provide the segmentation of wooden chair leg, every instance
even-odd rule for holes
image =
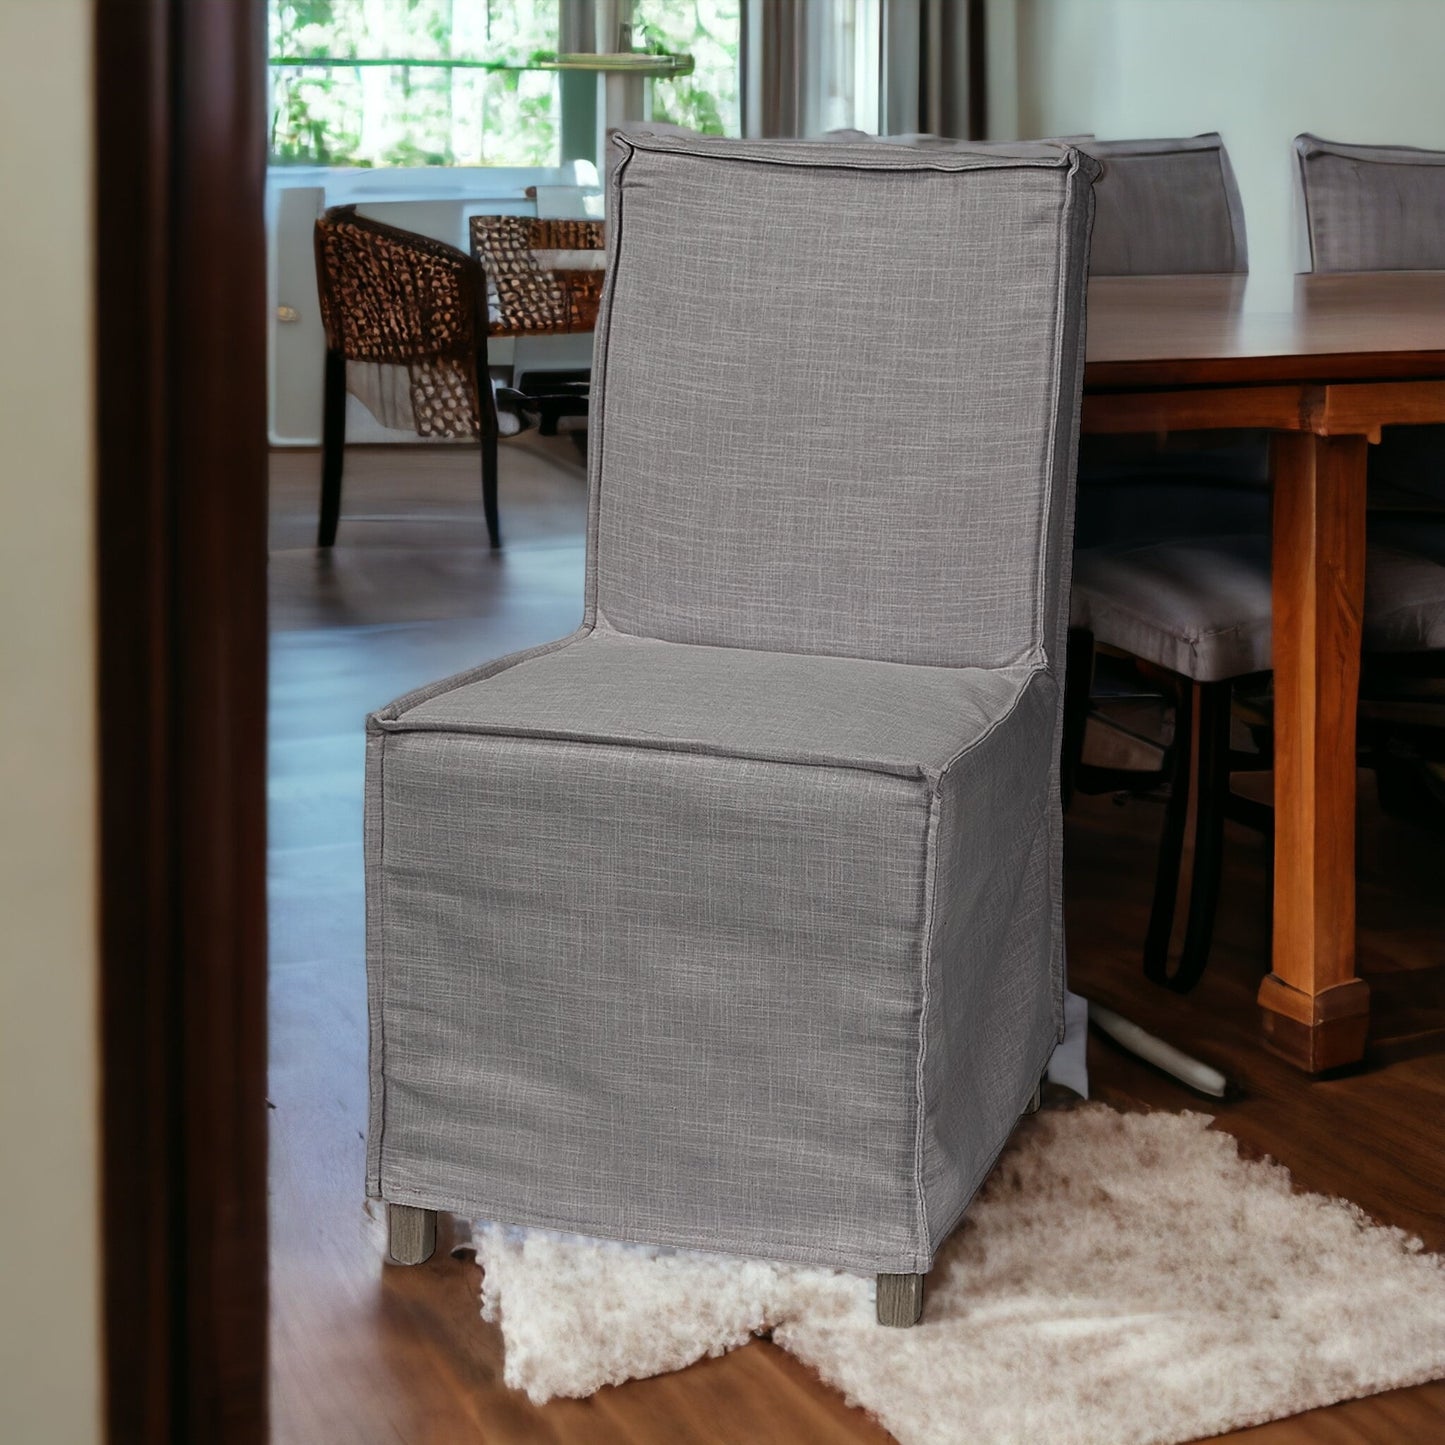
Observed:
[[[876,1278],[876,1311],[878,1324],[890,1327],[910,1327],[916,1324],[921,1316],[923,1301],[925,1276],[921,1274],[878,1274]]]
[[[490,544],[493,549],[501,548],[498,505],[498,444],[496,436],[483,436],[481,441],[482,490],[484,511]]]
[[[1161,844],[1154,902],[1145,949],[1144,972],[1151,980],[1182,994],[1196,986],[1207,964],[1219,894],[1224,842],[1223,826],[1228,804],[1230,781],[1229,742],[1231,686],[1227,681],[1185,687],[1176,725],[1177,770]],[[1191,788],[1195,796],[1188,915],[1179,957],[1171,966],[1169,950],[1182,874],[1182,862]]]
[[[345,438],[346,389],[345,384],[345,360],[340,352],[328,350],[325,363],[324,380],[322,457],[322,481],[317,540],[318,547],[327,548],[334,544],[339,523]]]
[[[435,1250],[437,1213],[433,1210],[388,1203],[387,1208],[390,1257],[397,1263],[403,1265],[417,1265],[429,1259]]]

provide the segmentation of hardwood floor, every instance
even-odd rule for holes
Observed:
[[[590,1400],[535,1406],[503,1385],[500,1335],[478,1319],[478,1275],[457,1222],[443,1215],[434,1260],[413,1270],[384,1265],[384,1212],[363,1200],[366,1067],[361,838],[362,721],[366,712],[415,684],[572,629],[580,618],[586,483],[570,442],[529,440],[503,448],[503,554],[486,549],[475,451],[443,448],[352,449],[338,548],[328,557],[313,550],[319,455],[281,452],[273,456],[271,748],[271,1130],[273,1439],[280,1445],[453,1445],[468,1441],[747,1445],[888,1441],[889,1436],[782,1351],[763,1341],[672,1376],[603,1390]],[[1362,777],[1360,922],[1362,962],[1377,1008],[1368,1062],[1350,1075],[1311,1083],[1260,1049],[1252,1005],[1268,938],[1262,845],[1234,829],[1211,974],[1188,1000],[1145,985],[1137,970],[1158,804],[1081,798],[1071,813],[1068,862],[1070,944],[1074,985],[1222,1068],[1239,1092],[1222,1105],[1204,1101],[1095,1037],[1089,1053],[1097,1095],[1121,1106],[1207,1109],[1248,1148],[1281,1158],[1305,1186],[1346,1196],[1445,1249],[1445,843],[1420,829],[1382,818]],[[1394,1445],[1445,1440],[1445,1383],[1333,1407],[1228,1437],[1261,1445]]]

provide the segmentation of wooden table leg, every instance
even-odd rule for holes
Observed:
[[[1369,1011],[1368,987],[1355,976],[1355,886],[1356,718],[1364,580],[1366,439],[1362,436],[1321,436],[1301,432],[1276,434],[1273,455],[1273,645],[1276,711],[1275,772],[1276,835],[1274,885],[1273,968],[1259,990],[1265,1038],[1272,1049],[1312,1073],[1357,1061],[1364,1053]]]

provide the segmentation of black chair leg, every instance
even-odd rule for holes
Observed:
[[[1173,929],[1194,768],[1193,722],[1194,718],[1194,686],[1182,679],[1175,711],[1174,751],[1175,766],[1159,844],[1154,895],[1145,942],[1143,967],[1146,976],[1156,982],[1167,983],[1169,946]]]
[[[1067,811],[1071,803],[1076,773],[1081,764],[1084,743],[1090,709],[1095,647],[1093,633],[1083,628],[1071,628],[1068,632],[1063,723],[1061,770],[1061,797],[1063,810]]]
[[[334,544],[339,522],[345,440],[346,389],[345,382],[345,359],[339,351],[327,350],[324,374],[322,460],[322,481],[317,540],[318,547],[329,548]]]
[[[499,466],[497,437],[485,436],[480,439],[484,513],[491,547],[496,550],[501,546],[498,505],[498,474]]]
[[[1224,827],[1230,787],[1230,749],[1231,685],[1226,682],[1201,685],[1199,716],[1196,723],[1199,736],[1198,796],[1189,911],[1181,954],[1169,986],[1180,993],[1192,990],[1207,966],[1217,910],[1224,856]]]
[[[1177,714],[1175,745],[1178,759],[1175,781],[1166,812],[1154,898],[1144,956],[1144,973],[1153,981],[1183,994],[1195,987],[1208,962],[1223,865],[1224,826],[1230,783],[1229,735],[1231,711],[1231,685],[1227,682],[1185,686]],[[1171,969],[1169,951],[1178,894],[1191,788],[1195,792],[1193,861],[1191,866],[1189,910],[1179,957]]]

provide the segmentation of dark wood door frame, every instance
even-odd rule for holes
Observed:
[[[265,513],[264,10],[259,0],[98,0],[95,10],[97,543],[99,601],[105,1334],[108,1439],[118,1442],[259,1442],[266,1437],[265,773]]]

